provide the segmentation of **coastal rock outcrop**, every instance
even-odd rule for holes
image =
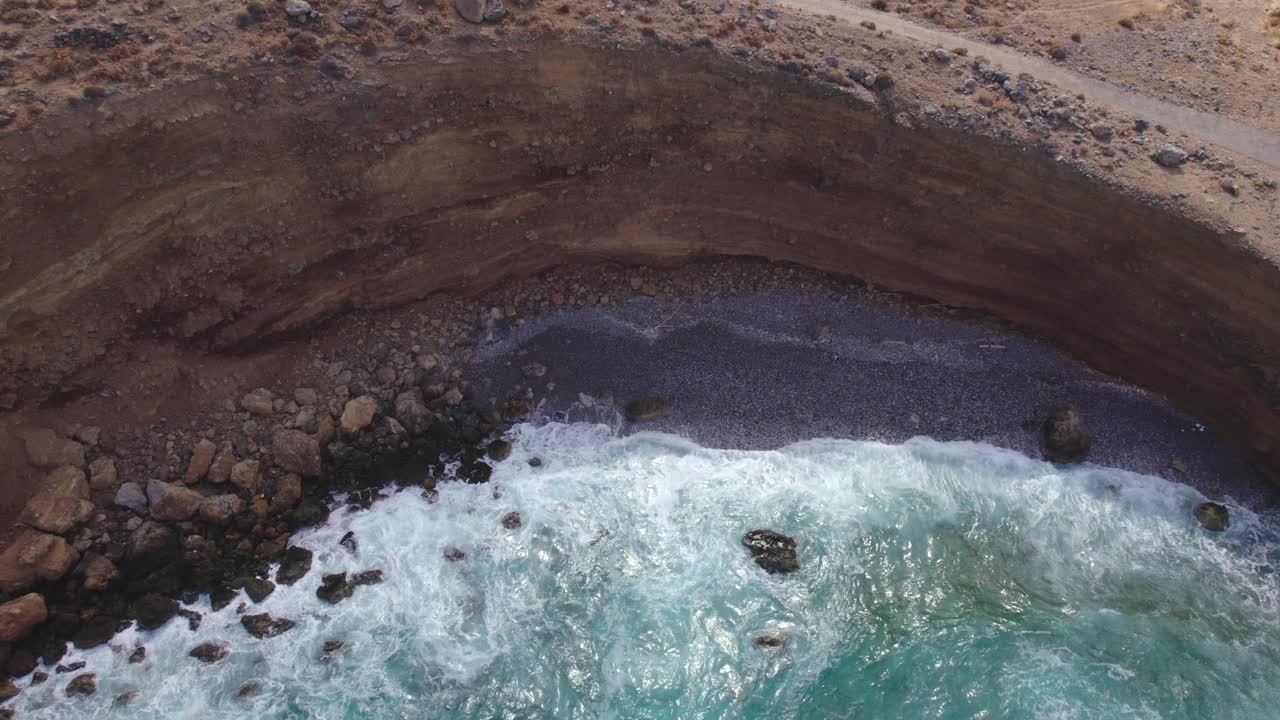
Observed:
[[[742,537],[741,542],[750,552],[757,564],[768,573],[790,573],[799,569],[796,541],[790,537],[769,529],[756,529],[748,532]]]

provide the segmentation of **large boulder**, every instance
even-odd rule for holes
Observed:
[[[224,494],[216,496],[205,498],[200,505],[198,512],[199,518],[207,523],[218,525],[224,525],[230,522],[234,516],[242,512],[245,507],[244,501],[235,494]]]
[[[92,516],[95,506],[89,501],[90,487],[83,471],[73,466],[63,466],[50,473],[35,496],[28,501],[19,519],[20,523],[54,534],[64,534]]]
[[[70,697],[92,695],[97,691],[96,674],[92,673],[86,673],[73,678],[68,684],[65,690],[66,695]]]
[[[48,611],[43,597],[35,593],[29,593],[18,598],[0,605],[0,643],[9,643],[26,636],[32,628],[45,620],[48,616]]]
[[[118,474],[114,459],[107,457],[99,457],[90,464],[90,485],[93,490],[110,491],[116,490],[118,486]]]
[[[84,448],[80,443],[59,436],[48,428],[36,428],[19,433],[30,463],[39,467],[57,467],[65,465],[84,467],[85,463]]]
[[[209,439],[201,439],[193,448],[192,455],[182,482],[188,485],[198,482],[206,476],[213,462],[217,448]]]
[[[312,551],[298,546],[291,546],[287,550],[276,573],[276,582],[285,585],[292,585],[307,574],[312,567],[313,557]]]
[[[189,652],[189,656],[205,663],[211,663],[219,661],[225,658],[230,652],[228,646],[222,643],[210,642],[199,644]]]
[[[371,396],[365,395],[348,401],[345,405],[340,420],[340,424],[343,430],[348,433],[356,433],[368,426],[373,420],[378,410],[377,400]]]
[[[1196,506],[1193,511],[1193,516],[1205,529],[1216,532],[1225,531],[1229,526],[1229,511],[1225,506],[1214,502],[1205,502]]]
[[[790,537],[769,529],[757,529],[747,532],[740,541],[751,553],[758,565],[769,573],[789,573],[799,569],[796,548],[796,541]]]
[[[140,484],[131,482],[121,484],[115,495],[114,503],[118,506],[126,508],[140,514],[146,511],[148,504],[147,495]]]
[[[137,576],[142,575],[168,564],[176,557],[178,550],[178,542],[176,534],[170,527],[158,522],[147,520],[130,534],[126,547],[125,569],[130,575]]]
[[[257,460],[247,459],[237,463],[231,468],[230,481],[235,485],[254,495],[258,494],[261,488],[261,478],[260,465]]]
[[[74,567],[79,558],[78,552],[62,537],[32,530],[25,530],[0,556],[0,591],[14,593],[25,591],[38,580],[56,580],[62,577]]]
[[[182,486],[153,479],[147,486],[147,495],[149,500],[151,516],[159,520],[178,521],[190,519],[200,507],[203,497],[195,491]]]
[[[302,496],[302,483],[299,475],[291,473],[277,480],[275,489],[271,499],[270,510],[279,513],[287,512],[297,505]]]
[[[425,404],[421,390],[416,388],[398,394],[395,401],[395,417],[406,429],[412,435],[420,435],[426,432],[432,424],[434,419],[432,414]]]
[[[1080,413],[1072,408],[1057,408],[1050,412],[1042,427],[1042,451],[1045,459],[1055,463],[1078,463],[1085,459],[1090,451],[1092,440],[1091,433]]]
[[[90,552],[80,564],[77,573],[84,577],[84,588],[91,591],[101,591],[107,589],[119,576],[119,571],[111,560],[100,554]]]
[[[302,431],[289,429],[275,429],[272,438],[272,453],[276,463],[286,470],[308,478],[320,476],[321,468],[320,445],[315,438]]]
[[[296,621],[282,618],[274,618],[265,612],[261,614],[245,615],[241,617],[241,624],[250,634],[259,639],[274,637],[295,627]]]
[[[178,614],[180,608],[176,600],[154,593],[149,593],[135,600],[131,608],[132,615],[136,619],[139,628],[145,630],[153,630],[162,626]]]

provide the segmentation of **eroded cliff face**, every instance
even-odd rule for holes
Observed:
[[[1280,470],[1280,280],[1274,263],[1246,249],[1240,240],[1087,177],[1042,155],[968,133],[896,120],[892,98],[844,91],[776,71],[756,71],[710,50],[675,53],[653,47],[598,49],[551,41],[530,52],[471,49],[443,58],[382,65],[380,83],[331,80],[311,69],[268,68],[183,85],[50,118],[41,130],[0,139],[0,257],[8,258],[0,299],[0,393],[9,407],[54,404],[91,390],[110,367],[129,360],[134,342],[151,338],[212,352],[239,352],[348,310],[398,304],[442,290],[473,291],[573,261],[677,262],[705,254],[760,256],[845,274],[947,303],[986,309],[1048,336],[1094,367],[1156,390],[1236,439],[1274,478]]]

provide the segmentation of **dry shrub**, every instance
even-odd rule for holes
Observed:
[[[56,78],[72,74],[78,68],[79,64],[75,55],[69,48],[53,48],[41,58],[36,74],[37,78],[43,81],[49,81]]]

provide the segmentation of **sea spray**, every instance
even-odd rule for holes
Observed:
[[[341,510],[292,541],[317,553],[309,575],[253,606],[244,596],[215,613],[204,600],[191,607],[205,615],[197,631],[178,621],[153,632],[125,631],[107,646],[66,656],[98,674],[97,694],[69,700],[64,687],[77,673],[56,675],[11,701],[21,718],[241,718],[1045,718],[1271,718],[1280,703],[1280,588],[1270,568],[1277,545],[1273,523],[1235,506],[1229,531],[1208,534],[1190,517],[1198,492],[1160,479],[1093,466],[1058,467],[985,445],[916,439],[899,446],[820,439],[769,452],[704,449],[679,437],[646,433],[618,439],[605,425],[516,426],[513,451],[487,485],[443,484],[434,504],[417,488],[389,487],[368,511]],[[738,541],[753,528],[771,528],[797,538],[799,571],[769,576]],[[380,568],[386,579],[333,606],[315,598],[322,574]],[[255,640],[239,624],[239,604],[298,623],[280,637]],[[226,643],[230,653],[211,665],[187,655],[204,642]],[[127,662],[138,642],[148,647],[143,663]],[[338,542],[349,531],[360,541],[354,554]],[[761,634],[782,638],[782,647],[757,646]],[[116,708],[113,698],[136,689],[130,704]],[[513,510],[521,515],[518,528],[502,521]]]

